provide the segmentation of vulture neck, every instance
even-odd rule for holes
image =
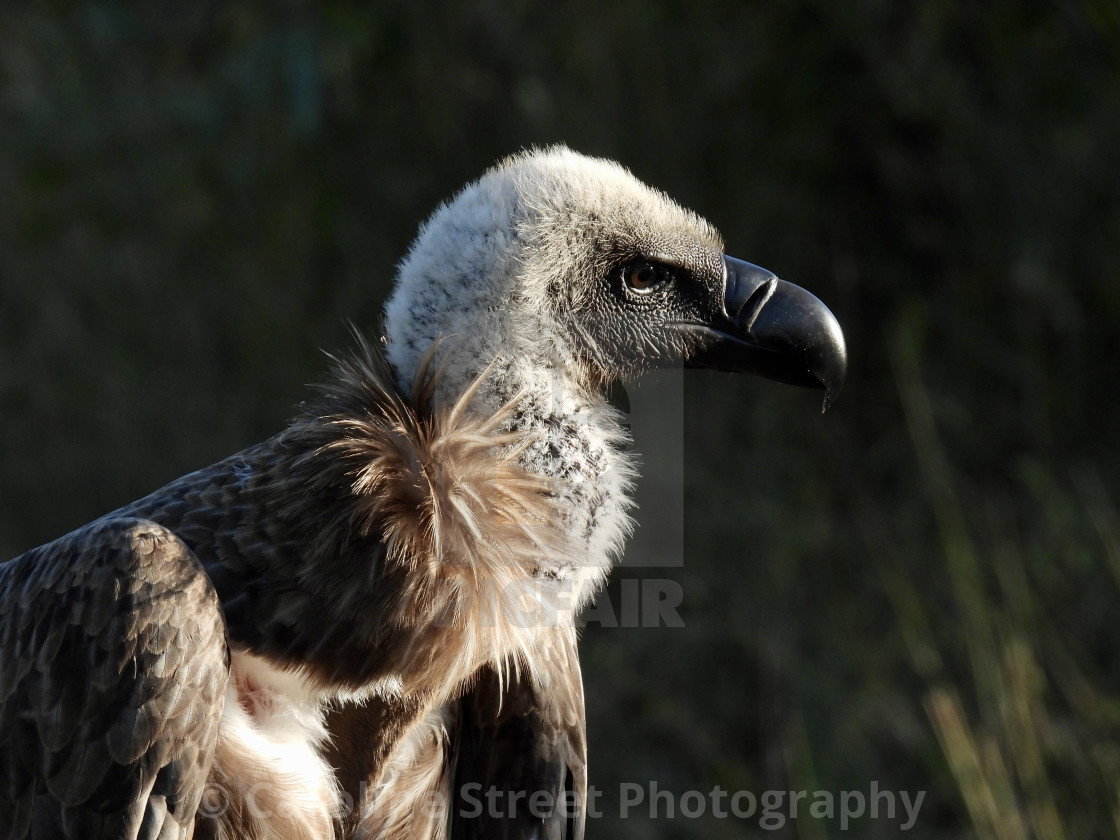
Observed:
[[[517,458],[522,469],[549,480],[564,533],[578,552],[577,560],[547,557],[538,574],[570,585],[575,609],[584,605],[604,580],[633,526],[629,516],[631,485],[636,471],[622,417],[608,402],[602,390],[588,385],[577,363],[556,361],[570,356],[557,350],[558,342],[542,328],[535,341],[518,346],[506,336],[498,342],[488,335],[447,339],[437,345],[435,368],[442,371],[436,384],[436,402],[451,404],[474,380],[481,379],[470,408],[483,418],[510,408],[502,430],[525,434],[526,443]]]

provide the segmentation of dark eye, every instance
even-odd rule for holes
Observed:
[[[673,279],[672,272],[666,267],[646,262],[629,265],[624,270],[624,276],[626,284],[631,290],[641,293],[653,292]]]

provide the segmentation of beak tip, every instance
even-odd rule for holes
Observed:
[[[825,319],[827,338],[824,343],[827,350],[824,354],[825,361],[817,375],[825,392],[822,408],[822,415],[830,408],[843,388],[846,379],[847,367],[847,355],[846,344],[843,333],[838,322],[831,312],[825,311],[827,315]]]
[[[826,390],[825,396],[824,396],[821,409],[821,415],[825,414],[831,408],[838,391],[834,390]]]

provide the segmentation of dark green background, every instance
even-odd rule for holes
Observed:
[[[1080,3],[864,2],[330,2],[7,3],[0,12],[0,554],[9,557],[278,430],[327,366],[320,350],[347,346],[347,319],[374,333],[395,267],[418,225],[437,203],[504,154],[554,141],[619,160],[719,226],[731,251],[812,289],[837,313],[850,343],[850,382],[834,409],[821,418],[814,395],[754,380],[697,372],[684,385],[684,566],[649,573],[681,583],[685,629],[587,629],[584,644],[593,783],[605,791],[592,836],[649,837],[837,836],[840,823],[801,815],[773,833],[751,820],[617,818],[619,782],[683,791],[795,789],[928,791],[913,837],[1093,837],[1117,834],[1120,712],[1120,483],[1117,479],[1120,370],[1120,6],[1113,0]],[[897,837],[899,820],[862,820],[851,835]]]

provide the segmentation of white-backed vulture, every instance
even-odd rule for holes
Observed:
[[[385,314],[384,351],[363,347],[338,363],[335,379],[279,434],[0,566],[0,838],[582,837],[586,786],[583,699],[573,618],[601,584],[627,533],[632,464],[620,419],[604,397],[608,382],[670,364],[743,370],[836,393],[845,375],[845,344],[835,319],[815,297],[759,268],[726,256],[715,229],[613,163],[553,147],[506,159],[434,212],[403,262]]]

